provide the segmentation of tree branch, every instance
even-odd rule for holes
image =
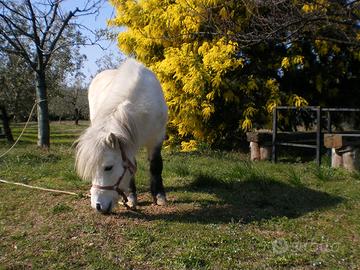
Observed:
[[[50,31],[50,30],[54,23],[56,18],[59,5],[59,4],[58,0],[54,5],[51,5],[51,8],[50,8],[48,13],[47,16],[44,17],[47,18],[51,13],[52,10],[53,12],[49,23],[48,24],[46,20],[46,23],[47,25],[45,30],[44,31],[43,36],[41,40],[41,47],[43,48],[48,34]]]
[[[19,12],[15,9],[6,4],[5,1],[1,0],[0,0],[0,4],[2,5],[8,10],[12,13],[17,15],[21,17],[26,20],[30,20],[30,18],[23,14]]]
[[[17,28],[15,29],[21,33],[21,34],[30,38],[31,39],[35,38],[30,34],[27,32],[23,30],[24,29],[20,27],[13,22],[13,20],[2,14],[0,14],[0,18],[2,18],[9,28],[10,29],[12,29],[12,27]]]
[[[32,29],[33,27],[34,45],[36,46],[37,56],[37,64],[39,65],[38,69],[43,69],[44,62],[43,59],[43,54],[40,42],[40,39],[38,35],[37,24],[36,20],[36,16],[35,14],[30,0],[26,0],[30,13],[31,17]]]
[[[9,36],[8,36],[6,32],[4,32],[0,27],[0,35],[4,37],[7,42],[15,49],[14,52],[16,54],[20,54],[29,64],[33,69],[35,67],[35,63],[33,62],[29,56],[26,51],[16,38],[17,42],[16,44]],[[7,50],[9,50],[8,48]],[[11,52],[10,50],[9,52]]]
[[[45,55],[45,60],[44,65],[46,66],[50,60],[51,54],[53,51],[64,30],[68,24],[70,20],[79,10],[77,7],[75,10],[70,12],[64,21],[63,21],[61,26],[57,34],[54,39],[51,43],[49,47],[48,51]]]

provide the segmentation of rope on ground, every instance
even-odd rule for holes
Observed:
[[[77,193],[68,191],[53,189],[45,188],[36,186],[28,185],[23,183],[8,181],[1,179],[0,178],[0,183],[2,183],[20,186],[32,189],[34,189],[49,192],[64,194],[69,195],[78,196],[82,196],[86,197],[91,198],[91,195],[86,193]],[[123,201],[124,202],[119,201],[119,204],[124,206],[127,210],[132,212],[136,214],[142,214],[135,209],[131,207],[125,202]]]
[[[26,129],[28,124],[29,123],[32,116],[34,110],[37,105],[46,100],[40,100],[35,102],[31,110],[28,118],[22,131],[14,143],[10,148],[0,155],[0,159],[1,158],[3,157],[13,149],[19,141]]]
[[[32,189],[34,189],[49,192],[64,194],[68,195],[79,196],[84,196],[90,198],[91,198],[91,195],[86,193],[85,194],[81,193],[77,193],[68,191],[53,189],[45,188],[36,186],[28,185],[23,183],[8,181],[1,179],[0,178],[0,183],[2,183],[20,186]],[[138,214],[138,212],[134,209],[129,206],[128,205],[126,202],[123,202],[119,201],[119,204],[123,205],[128,210]]]
[[[68,191],[52,189],[39,187],[37,186],[28,185],[23,183],[8,181],[1,179],[0,178],[0,182],[3,183],[9,184],[26,187],[28,188],[35,189],[43,191],[51,192],[55,193],[59,193],[64,194],[78,196],[83,196],[90,197],[90,195],[88,194],[82,194]]]

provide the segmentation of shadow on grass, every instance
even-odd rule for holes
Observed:
[[[147,220],[164,220],[180,222],[197,223],[220,223],[237,222],[246,223],[280,217],[297,218],[309,212],[328,208],[336,205],[343,201],[343,198],[318,191],[302,186],[296,186],[277,181],[271,178],[259,175],[252,175],[243,180],[225,182],[220,179],[206,175],[198,175],[190,185],[179,188],[175,188],[168,190],[175,192],[188,192],[205,193],[214,195],[219,199],[215,201],[198,199],[193,200],[194,196],[185,196],[175,201],[169,207],[174,206],[175,210],[170,212],[160,210],[155,213],[146,213],[140,215],[129,212],[120,214],[129,217],[146,219]],[[182,208],[181,205],[192,204],[195,202],[196,207]]]

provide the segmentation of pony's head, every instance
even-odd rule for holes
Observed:
[[[119,195],[123,195],[130,180],[136,169],[135,162],[130,161],[127,155],[123,144],[119,135],[112,133],[107,133],[100,129],[89,127],[77,142],[76,150],[76,165],[77,173],[84,179],[92,181],[92,186],[90,191],[91,195],[91,207],[102,213],[109,213],[119,200]]]

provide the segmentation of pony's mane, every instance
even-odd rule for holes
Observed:
[[[127,152],[136,148],[137,136],[137,127],[134,120],[134,115],[131,104],[130,102],[126,101],[121,104],[107,116],[101,115],[103,117],[96,117],[91,124],[79,138],[76,143],[76,159],[75,164],[78,175],[85,180],[90,180],[94,178],[96,170],[99,164],[101,164],[104,152],[109,145],[108,142],[110,134],[113,134],[118,140],[124,151]]]

